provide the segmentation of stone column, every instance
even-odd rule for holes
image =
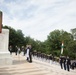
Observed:
[[[11,58],[10,54],[8,50],[9,40],[9,30],[7,29],[2,29],[2,33],[0,33],[0,65],[8,65],[12,64],[12,56]]]
[[[8,46],[9,46],[9,30],[8,29],[1,29],[1,33],[0,33],[0,65],[9,65],[12,64],[12,57],[10,56],[10,52],[8,51]],[[2,25],[1,23],[0,24]],[[1,16],[0,16],[1,17]],[[1,21],[0,22],[1,22]]]

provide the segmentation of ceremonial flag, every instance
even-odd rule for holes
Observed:
[[[62,41],[61,50],[61,54],[63,54],[63,49],[64,45]]]

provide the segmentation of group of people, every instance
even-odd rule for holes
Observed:
[[[10,55],[12,55],[12,52],[15,52],[16,56],[19,52],[20,54],[20,48],[18,46],[14,46],[10,45],[9,47]]]
[[[37,57],[45,58],[51,60],[54,58],[52,56],[48,56],[42,53],[38,52],[33,52],[32,49],[31,45],[26,45],[25,49],[23,45],[20,49],[20,47],[15,46],[15,50],[16,56],[18,52],[20,54],[23,50],[23,53],[24,57],[26,53],[26,60],[31,63],[32,61],[32,55],[36,56],[37,54]],[[60,56],[60,63],[61,69],[67,70],[70,71],[70,67],[71,63],[70,59],[67,55],[67,57],[63,56]],[[10,45],[9,48],[10,54],[12,54],[13,47]]]
[[[39,52],[35,50],[34,50],[32,54],[32,55],[38,57],[36,58],[41,58],[47,60],[54,60],[55,59],[53,54],[49,54],[43,53],[39,51]]]
[[[68,57],[62,56],[60,56],[60,61],[61,69],[65,68],[63,69],[69,71],[70,71],[71,62],[69,57],[67,56]]]
[[[26,45],[26,47],[22,46],[21,48],[17,46],[16,46],[13,48],[11,44],[9,47],[10,54],[12,54],[12,52],[15,52],[16,55],[21,53],[22,51],[23,53],[24,57],[26,53],[26,57],[27,61],[31,63],[32,61],[32,49],[31,45]]]

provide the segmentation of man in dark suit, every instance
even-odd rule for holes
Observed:
[[[9,46],[10,56],[12,53],[13,49],[11,45]]]
[[[18,49],[17,45],[16,47],[15,45],[15,53],[17,56]]]
[[[27,53],[27,62],[28,60],[31,64],[32,62],[32,49],[31,45],[27,45],[27,50],[26,48],[27,52],[26,55]]]
[[[63,60],[64,70],[66,70],[66,57],[64,56]]]
[[[32,63],[32,48],[30,44],[29,47],[29,62]]]

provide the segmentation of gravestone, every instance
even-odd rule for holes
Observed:
[[[7,29],[2,29],[2,12],[0,10],[0,65],[8,65],[12,64],[12,57],[10,55],[9,50],[8,52],[9,40],[9,30]]]

